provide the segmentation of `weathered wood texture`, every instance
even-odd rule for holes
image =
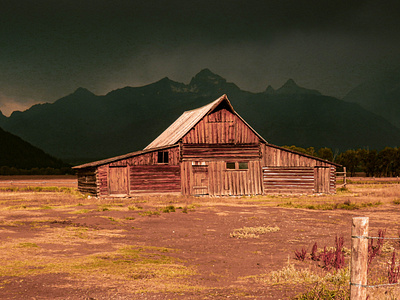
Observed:
[[[239,117],[223,107],[222,109],[218,109],[207,115],[183,137],[182,142],[185,144],[222,144],[226,143],[235,144],[248,144],[253,143],[258,144],[259,138]]]
[[[99,186],[98,193],[99,196],[106,196],[109,194],[108,185],[108,171],[109,167],[108,165],[98,166],[97,181]]]
[[[137,193],[150,192],[181,192],[181,183],[180,168],[179,166],[159,165],[147,166],[144,165],[140,166],[130,166],[130,192],[133,194]]]
[[[150,152],[106,164],[98,167],[97,176],[97,182],[98,186],[97,195],[103,196],[112,195],[120,195],[140,192],[144,190],[157,192],[168,191],[180,191],[180,182],[179,153],[179,146],[163,150],[163,152],[168,152],[169,161],[168,164],[158,164],[158,151]],[[143,179],[143,187],[138,186],[139,178]],[[174,166],[174,177],[168,170]],[[142,166],[144,167],[136,169],[134,166]],[[175,184],[171,182],[173,176]],[[134,177],[136,171],[140,172]],[[161,179],[164,175],[165,179]],[[166,186],[162,187],[163,183]]]
[[[262,162],[263,166],[275,166],[298,167],[302,166],[305,167],[310,167],[319,166],[330,167],[333,165],[328,162],[325,162],[322,160],[310,157],[295,153],[291,151],[273,146],[268,144],[261,144],[262,158],[263,156]]]
[[[192,162],[188,161],[183,161],[181,165],[182,193],[186,195],[202,195],[206,194],[215,196],[236,195],[249,195],[262,194],[263,190],[261,178],[261,166],[259,160],[255,161],[248,161],[248,169],[242,170],[234,170],[226,169],[226,161],[207,161],[205,166],[192,165]]]
[[[150,152],[139,155],[125,159],[113,162],[109,164],[112,167],[116,166],[139,165],[157,165],[158,163],[158,153],[159,151],[153,151],[151,152]],[[177,146],[172,148],[161,150],[163,152],[168,152],[168,154],[169,160],[168,165],[178,165],[180,157],[179,156],[179,147]]]
[[[182,144],[182,160],[186,160],[205,159],[209,160],[234,159],[256,159],[260,158],[260,146],[257,144],[239,144],[235,145],[227,144]]]
[[[365,237],[368,237],[369,225],[369,217],[356,217],[352,219],[352,225],[351,234],[352,238],[351,243],[351,259],[350,282],[350,300],[362,300],[367,299],[367,291],[366,284],[367,286],[368,260],[368,239]]]
[[[108,190],[110,195],[125,195],[129,194],[129,186],[128,167],[126,166],[116,166],[112,167],[109,167],[108,180]]]
[[[314,167],[263,167],[263,175],[264,193],[314,193]]]
[[[330,193],[336,193],[336,167],[332,167],[331,165],[330,170],[330,184],[329,182],[330,188],[329,186]]]
[[[96,196],[98,195],[97,174],[97,169],[95,168],[89,168],[85,169],[79,169],[77,173],[78,181],[78,189],[81,193],[90,194]]]
[[[330,163],[317,158],[302,155],[291,151],[267,144],[261,144],[262,160],[262,164],[263,168],[267,167],[271,169],[274,167],[280,167],[290,169],[303,167],[310,168],[314,182],[311,187],[310,183],[302,189],[293,186],[292,191],[290,191],[290,185],[289,183],[285,189],[282,189],[283,180],[279,180],[279,175],[274,175],[274,180],[268,181],[267,186],[265,180],[266,174],[264,170],[264,190],[265,192],[274,190],[273,186],[275,182],[277,186],[275,189],[279,192],[305,192],[309,193],[313,192],[318,193],[336,193],[336,167]],[[293,175],[295,178],[295,169],[293,169],[294,174]],[[298,182],[301,182],[300,177]]]

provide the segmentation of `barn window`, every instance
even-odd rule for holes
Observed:
[[[247,169],[248,169],[248,163],[246,162],[239,162],[239,169],[244,169],[242,170]]]
[[[227,162],[226,165],[226,169],[235,169],[236,166],[234,165],[236,165],[235,162]]]
[[[159,151],[158,154],[158,159],[157,161],[158,163],[162,163],[167,164],[169,161],[168,151]]]
[[[226,165],[226,169],[233,170],[248,170],[248,162],[227,162]]]

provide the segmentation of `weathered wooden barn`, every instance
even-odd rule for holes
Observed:
[[[78,187],[80,191],[98,196],[123,196],[144,193],[171,193],[176,192],[186,195],[252,195],[274,193],[336,193],[336,170],[337,164],[276,146],[268,143],[236,113],[225,94],[211,103],[198,109],[185,112],[158,137],[143,150],[74,167],[78,175]]]

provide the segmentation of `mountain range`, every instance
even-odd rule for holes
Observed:
[[[39,148],[35,147],[18,137],[0,128],[0,167],[5,167],[21,169],[44,168],[52,168],[56,169],[63,168],[68,166],[60,160],[52,157]]]
[[[208,69],[204,69],[192,78],[189,84],[181,83],[165,78],[151,84],[140,87],[126,87],[112,91],[105,95],[99,96],[83,88],[78,88],[75,92],[52,103],[35,105],[23,112],[14,112],[9,118],[0,114],[0,127],[18,136],[48,153],[71,163],[79,163],[123,154],[144,148],[186,110],[197,108],[214,100],[226,93],[234,108],[255,130],[269,142],[278,145],[295,145],[301,147],[328,147],[336,151],[358,148],[381,149],[386,146],[395,147],[400,145],[400,128],[395,126],[395,116],[391,119],[382,112],[361,106],[362,92],[353,91],[342,100],[324,95],[315,90],[300,87],[291,79],[278,89],[274,89],[270,86],[262,93],[252,93],[241,89]],[[398,90],[386,90],[389,99],[392,95],[397,95]],[[366,90],[359,86],[360,91]]]
[[[356,103],[369,110],[385,118],[398,128],[400,128],[400,68],[386,72],[378,78],[374,78],[361,84],[348,93],[343,99],[344,101]]]

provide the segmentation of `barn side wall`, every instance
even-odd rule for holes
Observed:
[[[305,156],[282,149],[271,146],[267,144],[261,144],[262,157],[263,179],[264,193],[336,193],[336,167],[331,163]]]
[[[97,169],[94,167],[90,168],[80,169],[77,171],[78,183],[78,188],[79,192],[96,196],[98,195],[97,174]]]
[[[98,195],[103,196],[109,196],[111,191],[113,190],[111,185],[114,181],[118,183],[118,179],[110,178],[110,174],[127,174],[122,183],[127,185],[126,191],[120,194],[132,194],[148,192],[181,192],[181,179],[179,163],[179,146],[174,147],[162,150],[149,152],[132,157],[115,161],[98,167],[97,170]],[[158,152],[168,152],[168,163],[158,163]],[[126,172],[111,172],[113,168],[126,168]]]

